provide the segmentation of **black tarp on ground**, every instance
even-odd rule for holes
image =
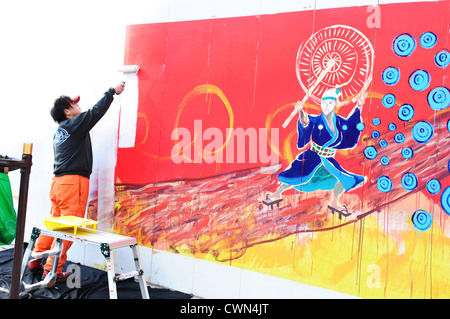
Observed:
[[[26,296],[20,297],[31,299],[109,299],[108,285],[108,281],[106,272],[79,264],[81,277],[80,288],[69,288],[66,282],[56,283],[54,287],[49,289],[45,288],[29,292]],[[0,250],[0,287],[9,288],[11,281],[14,249],[9,249],[5,250]],[[117,283],[117,293],[119,299],[142,299],[140,291],[139,283],[134,281],[134,277]],[[178,292],[167,289],[152,288],[148,287],[150,299],[191,299],[191,295]],[[41,280],[41,275],[36,275],[26,270],[23,281],[29,284],[37,282]],[[0,299],[9,299],[9,294],[0,291]],[[64,271],[70,263],[71,262],[67,262],[64,266]]]

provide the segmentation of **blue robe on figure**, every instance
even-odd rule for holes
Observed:
[[[349,172],[342,168],[334,158],[334,153],[340,149],[349,149],[353,148],[357,145],[361,133],[360,126],[362,126],[360,109],[356,108],[352,114],[346,119],[333,113],[333,119],[335,132],[330,128],[323,114],[316,116],[308,115],[309,122],[306,128],[298,120],[298,136],[297,147],[300,149],[311,141],[311,147],[307,150],[299,154],[297,157],[286,170],[280,173],[278,177],[280,181],[286,184],[291,185],[296,189],[303,192],[309,192],[317,190],[333,190],[338,180],[342,185],[346,192],[360,186],[364,183],[364,177]]]

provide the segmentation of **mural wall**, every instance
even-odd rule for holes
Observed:
[[[366,298],[450,298],[450,177],[450,141],[448,63],[449,0],[315,10],[278,14],[128,26],[125,65],[139,65],[137,98],[138,104],[131,144],[118,147],[115,174],[115,208],[113,214],[102,215],[102,223],[111,223],[115,232],[136,237],[141,245],[267,274]],[[100,215],[91,202],[90,217]],[[122,105],[121,113],[127,113],[127,105]]]

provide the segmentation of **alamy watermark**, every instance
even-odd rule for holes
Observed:
[[[75,264],[69,264],[67,267],[67,272],[71,273],[67,278],[66,283],[68,288],[81,288],[81,269],[79,265]]]
[[[381,286],[381,269],[379,265],[376,264],[372,264],[367,266],[367,272],[371,275],[368,275],[366,283],[368,288],[380,288]]]
[[[214,127],[210,127],[204,130],[202,120],[194,120],[194,128],[193,132],[186,128],[176,128],[172,131],[171,140],[176,142],[173,147],[171,153],[171,158],[173,162],[177,164],[184,163],[248,163],[276,164],[279,160],[279,128],[273,128],[269,130],[266,128],[227,128],[224,130]]]
[[[373,6],[374,5],[370,5],[366,7],[366,12],[371,14],[367,17],[366,23],[367,27],[372,29],[375,28],[381,28],[381,10],[379,5]]]

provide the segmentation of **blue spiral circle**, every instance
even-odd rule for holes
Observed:
[[[403,121],[408,121],[412,119],[414,115],[414,109],[412,105],[408,104],[404,104],[399,108],[398,113],[398,117]]]
[[[382,156],[380,160],[380,163],[383,165],[388,165],[390,161],[389,157],[385,156]]]
[[[391,66],[391,67],[386,68],[382,73],[382,79],[385,83],[386,84],[390,86],[397,84],[400,78],[400,71],[396,68]]]
[[[397,143],[403,143],[405,141],[405,137],[403,133],[397,133],[396,135],[395,133],[394,140]]]
[[[412,89],[416,91],[422,91],[428,88],[431,80],[430,74],[427,71],[418,69],[411,74],[409,78],[409,83]]]
[[[387,193],[388,192],[392,190],[393,184],[390,178],[386,176],[381,176],[377,181],[377,188],[379,191]]]
[[[418,184],[418,180],[415,174],[408,172],[403,175],[401,179],[401,183],[404,189],[408,191],[411,191],[416,188]]]
[[[379,131],[376,131],[376,130],[372,132],[372,137],[373,139],[377,139],[381,136],[380,135]]]
[[[416,142],[421,143],[427,143],[434,135],[434,130],[431,124],[427,122],[423,121],[416,123],[412,129],[412,137]]]
[[[382,98],[382,104],[387,108],[391,108],[395,105],[396,101],[396,97],[393,94],[389,93]]]
[[[374,119],[373,117],[372,124],[376,126],[380,124],[381,122],[379,118],[377,117],[375,117]]]
[[[394,51],[398,56],[405,57],[409,56],[415,50],[416,46],[416,42],[414,38],[410,35],[406,33],[405,33],[396,37],[393,42],[393,49]]]
[[[420,43],[423,48],[428,49],[429,49],[435,46],[437,42],[437,36],[432,32],[426,32],[422,34],[419,40]]]
[[[404,147],[406,148],[403,148],[401,152],[402,156],[406,159],[408,159],[412,158],[414,154],[413,150],[409,147]]]
[[[383,139],[379,141],[379,146],[383,148],[387,147],[388,144],[386,140],[384,139]]]
[[[450,133],[450,118],[447,122],[447,128]]]
[[[427,100],[430,107],[434,110],[442,110],[446,108],[450,105],[450,92],[448,88],[444,87],[437,87],[428,92],[427,99]]]
[[[391,123],[388,125],[388,129],[391,131],[395,131],[397,127],[395,123]]]
[[[447,49],[443,49],[436,53],[436,54],[434,59],[435,63],[438,67],[446,68],[450,62],[450,53]]]
[[[371,160],[375,158],[376,158],[377,154],[377,150],[373,146],[369,146],[365,148],[364,153],[364,154],[366,158]]]
[[[448,216],[449,214],[450,216],[450,186],[449,186],[442,192],[441,197],[441,206]]]
[[[424,231],[428,230],[431,227],[432,223],[432,216],[427,212],[423,210],[416,210],[413,214],[411,219],[414,227],[418,230],[420,231]]]
[[[429,193],[434,195],[435,194],[439,193],[441,189],[441,183],[436,179],[432,179],[428,181],[426,185],[426,188]]]

